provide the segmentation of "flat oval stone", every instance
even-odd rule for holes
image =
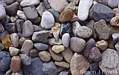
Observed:
[[[65,47],[69,47],[70,38],[70,34],[68,33],[64,33],[66,34],[63,34],[62,38],[62,42]]]
[[[39,51],[43,50],[47,50],[48,49],[48,45],[47,44],[39,43],[34,43],[34,47]]]
[[[54,17],[53,16],[49,11],[45,11],[44,13],[43,11],[41,22],[41,24],[40,24],[42,28],[49,29],[54,25],[55,21]]]

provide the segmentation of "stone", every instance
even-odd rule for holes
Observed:
[[[55,9],[57,11],[61,12],[68,4],[67,0],[59,0],[61,1],[53,0],[48,0],[49,4],[50,4],[51,8]]]
[[[114,33],[112,34],[113,44],[116,44],[118,42],[119,34],[119,33]]]
[[[33,31],[33,26],[31,21],[28,20],[23,23],[23,28],[22,26],[23,30],[22,28],[22,33],[24,37],[28,37],[32,35],[34,30]]]
[[[76,36],[78,31],[79,27],[81,27],[80,23],[77,21],[75,22],[73,22],[73,29],[72,29],[74,36]]]
[[[90,11],[90,17],[95,20],[98,21],[102,19],[104,19],[106,21],[110,21],[111,19],[114,15],[113,11],[112,10],[112,9],[105,5],[98,3],[97,3],[94,5],[93,6]]]
[[[102,4],[108,5],[108,1],[110,0],[94,0]]]
[[[64,51],[65,49],[63,45],[55,45],[52,47],[52,51],[56,53],[60,53]]]
[[[58,73],[58,72],[57,68],[53,62],[48,62],[50,63],[43,63],[43,68],[42,69],[44,73],[44,74],[49,75],[57,75]]]
[[[117,0],[108,0],[108,5],[113,8],[118,7],[118,5],[119,1]]]
[[[16,30],[20,36],[22,33],[22,29],[24,21],[25,20],[19,19],[17,19],[16,22]]]
[[[17,11],[17,16],[22,19],[26,20],[27,19],[24,12],[20,10]]]
[[[68,71],[63,71],[58,74],[59,75],[68,75]]]
[[[119,16],[116,16],[112,18],[110,22],[111,25],[114,26],[119,27],[119,21],[118,23],[119,19]]]
[[[48,45],[47,44],[39,43],[34,43],[34,47],[39,51],[46,50],[48,49]]]
[[[34,32],[32,36],[32,40],[35,42],[47,43],[48,41],[48,37],[50,33],[50,31],[43,30],[43,31]]]
[[[9,51],[11,56],[15,56],[21,51],[17,48],[13,47],[9,47]]]
[[[6,29],[8,32],[9,33],[15,33],[16,31],[15,27],[15,23],[8,23],[4,24],[5,31]]]
[[[54,27],[55,20],[53,15],[51,15],[53,14],[48,11],[44,11],[42,15],[42,17],[40,26],[45,29],[50,29],[53,25]]]
[[[107,49],[108,45],[108,42],[104,40],[100,40],[102,41],[97,41],[96,46],[97,47],[102,50],[103,50],[103,51]]]
[[[28,74],[36,75],[40,75],[38,74],[43,75],[44,75],[43,70],[42,72],[43,64],[43,63],[38,57],[36,58],[31,59],[31,65],[27,66],[23,66],[23,71],[24,75],[30,75]]]
[[[85,1],[86,0],[80,0],[78,8],[78,14],[77,14],[79,19],[82,21],[84,21],[88,18],[89,12],[89,10],[93,3],[93,0],[89,0]]]
[[[70,38],[70,34],[69,33],[65,33],[64,35],[63,33],[62,40],[63,46],[68,47],[69,47]]]
[[[88,27],[84,26],[80,26],[77,30],[76,34],[77,34],[78,37],[85,38],[89,38],[92,34],[92,29]]]
[[[116,17],[117,16],[119,15],[119,9],[118,8],[114,8],[113,11]]]
[[[4,0],[6,4],[11,4],[16,1],[14,0]]]
[[[40,15],[41,17],[43,13],[46,9],[42,1],[37,8],[36,8],[38,12]]]
[[[72,58],[70,64],[71,74],[74,75],[81,75],[85,74],[86,70],[89,68],[89,64],[83,56],[79,54],[75,53]]]
[[[24,7],[23,10],[25,14],[26,17],[31,20],[34,20],[38,18],[38,14],[36,9],[35,6],[30,6],[28,7]],[[31,2],[32,2],[32,1],[31,0]],[[33,16],[33,14],[34,14],[34,15]]]
[[[2,51],[0,53],[0,70],[1,72],[5,72],[9,69],[11,58],[8,52]]]
[[[62,44],[62,40],[60,39],[56,41],[55,38],[50,38],[49,40],[49,44],[52,45],[61,45]]]
[[[10,67],[13,73],[20,72],[21,70],[21,58],[18,56],[13,56],[11,60],[11,64]]]
[[[72,53],[71,49],[68,48],[66,49],[61,53],[64,58],[66,62],[70,63],[71,59],[73,55],[73,51]]]
[[[24,42],[26,39],[27,38],[21,37],[19,40],[19,45],[22,46]]]
[[[5,29],[4,28],[2,24],[0,24],[0,34],[2,31],[3,33]]]
[[[24,7],[27,6],[38,5],[40,2],[40,0],[33,0],[35,1],[29,0],[22,0],[20,4],[20,5]]]
[[[105,49],[107,50],[103,52],[102,57],[102,61],[101,61],[99,66],[103,73],[104,71],[104,74],[109,75],[115,75],[113,74],[118,75],[119,73],[118,68],[119,68],[118,64],[119,66],[119,56],[117,52],[118,51],[116,51],[113,49]],[[112,61],[113,61],[113,62],[112,63]]]
[[[8,15],[13,16],[15,16],[17,12],[19,5],[19,3],[17,2],[12,3],[11,5],[7,5],[5,8]],[[11,14],[11,12],[12,12],[12,13]]]
[[[71,9],[66,9],[62,11],[59,17],[59,21],[61,22],[65,22],[72,21],[74,14],[73,10]],[[69,15],[70,15],[70,16],[69,17]]]
[[[0,20],[4,19],[6,16],[6,12],[4,7],[1,3],[0,6]]]
[[[84,48],[86,43],[85,40],[77,37],[72,37],[70,41],[70,46],[71,50],[73,50],[75,52],[81,52]]]
[[[47,62],[51,60],[51,56],[49,52],[45,51],[41,51],[40,53],[39,51],[39,56],[41,60]]]
[[[21,51],[24,53],[28,55],[30,51],[33,47],[33,42],[30,40],[25,40],[22,46]]]
[[[99,20],[101,21],[96,22],[94,26],[94,28],[100,40],[101,39],[105,40],[109,39],[110,35],[110,30],[109,26],[107,26],[106,22],[103,20]]]
[[[30,56],[30,57],[34,58],[38,56],[38,51],[35,49],[31,49],[29,54]]]
[[[63,58],[61,54],[56,54],[50,49],[49,51],[53,60],[58,61],[62,61],[63,59]]]
[[[19,37],[17,33],[12,33],[10,36],[12,43],[14,47],[18,47],[19,45]]]
[[[31,59],[28,55],[24,54],[20,54],[21,61],[23,65],[27,65],[25,66],[31,65]]]
[[[33,24],[34,32],[41,31],[43,29],[39,27],[40,26],[34,25]]]
[[[48,1],[49,0],[43,0],[43,3],[46,9],[50,9],[51,7]]]
[[[67,63],[63,61],[59,62],[55,62],[55,66],[56,65],[60,67],[67,68],[68,70],[69,66],[69,63]]]

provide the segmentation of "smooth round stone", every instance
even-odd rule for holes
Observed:
[[[60,53],[64,51],[65,49],[63,45],[55,45],[52,47],[52,51],[56,53]]]
[[[49,29],[54,25],[55,21],[54,17],[53,16],[49,11],[45,11],[44,13],[43,11],[41,22],[41,24],[40,24],[42,28]]]
[[[92,29],[89,29],[91,28],[84,26],[82,26],[78,28],[77,32],[76,32],[78,37],[85,38],[89,38],[92,34]]]
[[[52,38],[50,39],[49,40],[49,44],[52,45],[61,45],[62,44],[62,40],[60,38],[57,42],[55,39],[56,38]]]
[[[62,40],[63,46],[68,47],[69,47],[70,38],[70,34],[69,33],[65,33],[64,35],[63,33]]]
[[[81,52],[84,48],[86,44],[85,40],[77,37],[72,37],[70,41],[70,46],[71,50],[73,50],[75,52]]]
[[[34,30],[33,31],[33,26],[31,21],[28,20],[23,23],[23,28],[22,26],[23,30],[22,28],[22,33],[24,37],[28,37],[32,35]]]
[[[119,16],[116,16],[112,18],[110,22],[111,25],[114,26],[119,27],[119,21],[118,23],[119,19]]]
[[[100,40],[102,41],[98,41],[96,44],[96,48],[97,47],[104,51],[105,50],[106,50],[108,46],[108,42],[104,40]]]
[[[78,8],[78,14],[77,14],[79,19],[82,21],[84,21],[88,18],[89,12],[89,10],[93,3],[93,0],[80,0]]]
[[[11,5],[7,5],[5,8],[8,15],[11,16],[15,16],[17,13],[17,11],[19,7],[19,3],[17,2],[12,3]],[[11,14],[11,12],[12,12],[12,13]]]
[[[38,56],[38,51],[35,49],[31,49],[29,54],[30,56],[30,57],[34,58]]]
[[[62,71],[57,75],[68,75],[69,72],[67,71]]]
[[[46,50],[48,49],[48,45],[47,44],[39,43],[34,43],[34,47],[39,51]]]
[[[68,65],[70,64],[63,61],[59,62],[55,62],[55,66],[56,65],[60,67],[67,68],[68,69],[70,65]]]
[[[17,11],[17,16],[22,19],[26,20],[27,19],[24,12],[20,10]]]
[[[14,47],[18,47],[19,45],[19,37],[17,33],[12,33],[10,36],[12,43]]]
[[[11,59],[9,53],[4,51],[1,51],[0,54],[0,71],[5,72],[9,69]]]
[[[47,62],[51,60],[51,56],[49,52],[45,51],[41,51],[40,53],[39,51],[39,56],[41,60]]]
[[[31,58],[25,54],[20,54],[20,56],[22,64],[27,66],[31,64]]]
[[[55,10],[60,12],[61,11],[66,7],[68,3],[67,0],[59,0],[61,1],[53,0],[48,0],[49,4],[50,4],[51,8],[55,9]]]
[[[4,7],[1,3],[0,6],[0,20],[1,20],[6,17],[6,12]]]
[[[113,8],[118,7],[119,1],[117,0],[108,0],[108,5]]]
[[[14,56],[18,54],[20,50],[14,47],[9,47],[9,51],[11,56]]]
[[[20,4],[21,6],[25,7],[25,6],[38,5],[40,2],[40,0],[32,0],[34,1],[30,0],[22,0]]]
[[[24,53],[28,55],[30,51],[33,47],[33,42],[30,40],[25,40],[22,46],[21,51]]]
[[[13,56],[11,60],[11,64],[10,67],[13,73],[16,73],[21,71],[21,58],[18,56]]]
[[[43,68],[42,69],[44,73],[44,74],[49,75],[57,75],[58,74],[58,70],[54,63],[52,62],[48,62],[50,63],[43,63]]]

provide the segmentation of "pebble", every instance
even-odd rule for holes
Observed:
[[[24,54],[20,54],[20,56],[22,64],[27,66],[31,64],[31,59],[28,55]]]
[[[113,42],[115,45],[118,41],[119,35],[119,33],[113,33],[112,36]]]
[[[30,57],[34,58],[38,56],[38,51],[35,49],[31,49],[29,54],[30,56]]]
[[[61,12],[68,4],[67,0],[62,0],[58,1],[54,0],[48,0],[49,3],[51,7],[52,8],[59,12]]]
[[[1,72],[5,72],[9,69],[11,58],[8,52],[2,51],[0,53],[0,70]]]
[[[75,52],[81,52],[84,48],[86,44],[85,40],[81,38],[76,37],[72,37],[70,41],[70,46],[71,50],[73,50]]]
[[[97,41],[96,46],[97,47],[104,51],[105,50],[106,50],[108,46],[108,42],[104,40],[100,40],[102,41]]]
[[[118,24],[119,16],[116,16],[112,18],[110,22],[111,25],[114,26],[119,27],[119,22]]]
[[[51,60],[51,56],[49,52],[45,51],[41,51],[40,53],[39,51],[39,56],[41,60],[47,62]]]
[[[74,14],[73,10],[71,9],[66,9],[62,11],[59,17],[59,21],[61,22],[65,22],[72,21]],[[70,15],[70,16],[69,17],[69,15]]]
[[[70,38],[70,34],[69,33],[65,33],[64,35],[63,33],[62,40],[63,46],[68,47],[69,47]]]
[[[80,26],[77,30],[76,34],[77,34],[78,37],[85,38],[89,38],[92,34],[92,29],[86,26]]]
[[[6,4],[11,4],[16,1],[14,0],[4,0]]]
[[[71,49],[68,48],[66,49],[61,53],[64,58],[66,62],[70,63],[71,59],[73,55],[73,51],[72,53]]]
[[[22,0],[20,4],[20,5],[24,7],[27,6],[38,5],[40,2],[40,0],[33,0],[35,1],[29,0]]]
[[[75,22],[73,22],[73,29],[72,29],[74,36],[77,36],[77,34],[79,27],[81,27],[80,23],[77,21]]]
[[[56,65],[60,67],[67,68],[68,69],[70,65],[68,65],[70,64],[63,61],[59,62],[55,62],[55,66]]]
[[[26,20],[27,19],[24,12],[20,10],[17,11],[17,16],[22,19]]]
[[[9,47],[9,51],[11,56],[14,56],[18,54],[20,50],[17,48],[13,47]]]
[[[63,71],[58,74],[59,75],[68,75],[68,71]]]
[[[62,61],[63,59],[62,55],[60,54],[56,54],[50,49],[49,51],[51,55],[53,60],[58,61]]]
[[[21,71],[21,58],[18,56],[13,56],[11,60],[11,64],[10,67],[13,73],[16,73]]]
[[[8,32],[9,33],[15,33],[16,31],[15,27],[15,23],[8,23],[4,24],[5,31],[6,29]]]
[[[24,53],[28,55],[30,51],[33,47],[33,42],[30,40],[25,40],[22,46],[21,51]]]
[[[60,39],[56,41],[55,38],[51,38],[50,40],[49,38],[49,44],[52,45],[61,45],[62,44],[62,40]]]
[[[34,20],[38,18],[38,14],[36,9],[35,6],[30,6],[28,7],[24,7],[23,10],[24,12],[26,17],[31,20]],[[32,1],[31,0],[31,2],[32,2]],[[33,14],[35,15],[32,15]]]
[[[70,63],[70,67],[71,73],[73,75],[81,75],[85,74],[86,70],[89,68],[89,64],[83,56],[79,54],[75,53],[72,58]]]
[[[105,21],[106,20],[101,20],[97,22],[96,22],[94,26],[94,28],[100,40],[101,39],[105,40],[109,39],[110,35],[110,30],[109,25],[108,27]]]
[[[107,50],[103,52],[102,57],[102,61],[101,61],[99,66],[100,68],[104,73],[104,74],[109,75],[115,75],[113,74],[118,75],[119,74],[118,70],[119,66],[118,68],[119,58],[118,60],[119,56],[117,52],[118,51],[116,51],[113,49],[105,49]],[[113,61],[113,62],[112,63],[112,61]]]
[[[52,47],[52,51],[56,53],[60,53],[64,51],[65,49],[63,45],[55,45]]]
[[[14,47],[18,47],[19,45],[19,37],[17,33],[12,33],[10,36],[12,43]]]
[[[84,0],[80,0],[78,8],[78,14],[77,14],[79,19],[82,21],[84,21],[88,18],[89,12],[89,10],[93,3],[93,0],[86,0],[88,1]]]
[[[19,5],[19,3],[17,2],[12,3],[11,5],[7,5],[5,8],[8,15],[13,16],[15,16],[17,12]],[[12,12],[12,13],[11,14],[11,12]]]
[[[119,1],[117,0],[108,0],[108,5],[113,8],[118,7],[118,5]]]
[[[48,45],[47,44],[39,43],[34,43],[34,47],[39,51],[43,50],[47,50],[48,49]]]
[[[113,11],[112,10],[112,9],[105,5],[99,3],[95,3],[97,4],[94,4],[90,11],[90,17],[97,21],[101,20],[99,19],[104,19],[106,21],[110,21],[111,19],[114,15]]]
[[[32,40],[35,42],[47,43],[48,41],[48,37],[50,33],[49,31],[44,30],[42,31],[34,32],[32,36]]]
[[[4,19],[6,16],[6,12],[4,7],[1,3],[0,6],[0,20]]]
[[[53,25],[54,27],[55,20],[53,15],[51,15],[53,14],[48,11],[44,11],[46,12],[43,12],[41,22],[40,26],[45,29],[50,29]]]
[[[24,42],[26,39],[27,38],[21,37],[19,40],[19,45],[22,46]]]
[[[28,20],[23,23],[23,28],[22,26],[23,30],[22,28],[22,33],[24,37],[28,37],[32,35],[34,30],[33,31],[33,26],[31,21]]]
[[[48,62],[50,63],[43,63],[43,68],[42,69],[44,73],[44,74],[49,75],[57,75],[58,74],[58,70],[54,63],[52,62]]]

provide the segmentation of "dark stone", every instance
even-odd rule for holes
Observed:
[[[46,9],[47,9],[51,8],[49,3],[48,0],[43,0],[43,3]]]
[[[2,31],[3,33],[5,29],[4,28],[2,24],[0,24],[0,34]]]
[[[4,24],[5,31],[6,29],[9,33],[13,33],[17,31],[16,30],[15,23],[8,23]]]
[[[53,15],[56,21],[58,22],[59,20],[59,14],[60,16],[59,12],[53,9],[49,9],[49,10]]]

